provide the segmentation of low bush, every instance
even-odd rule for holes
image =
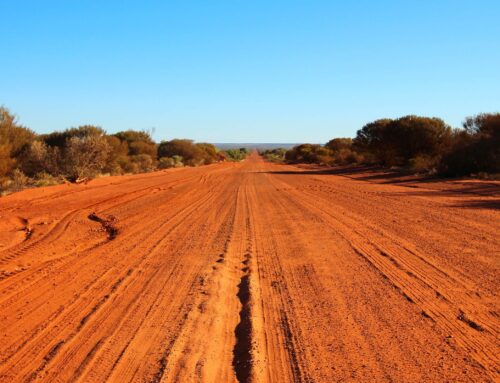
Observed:
[[[61,178],[59,177],[55,177],[50,174],[46,172],[41,172],[37,174],[36,174],[32,181],[32,184],[37,187],[50,186],[55,185],[61,183]]]
[[[223,152],[225,156],[226,160],[236,162],[244,160],[248,155],[249,153],[247,149],[245,148],[241,148],[237,149],[230,149],[223,151]]]
[[[161,169],[166,169],[171,168],[182,167],[185,165],[182,161],[182,157],[178,156],[173,156],[171,157],[163,157],[159,159],[158,164],[158,168]]]
[[[292,163],[313,163],[323,165],[327,165],[333,163],[333,152],[328,148],[318,144],[301,144],[289,150],[285,153],[285,158],[287,162]]]
[[[153,159],[150,155],[146,154],[140,154],[136,155],[130,156],[130,159],[131,163],[135,165],[134,168],[134,173],[142,173],[152,171],[154,168],[154,164]]]
[[[195,143],[191,140],[185,139],[172,139],[174,140],[161,142],[158,148],[158,157],[161,158],[163,157],[172,158],[176,156],[180,157],[183,164],[189,166],[196,166],[210,164],[219,160],[215,146],[207,143]]]
[[[270,149],[261,151],[260,154],[262,156],[267,160],[273,162],[283,162],[285,159],[285,157],[287,150],[283,148],[278,148],[274,149]]]

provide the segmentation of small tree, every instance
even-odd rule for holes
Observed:
[[[375,121],[366,125],[358,131],[354,143],[354,147],[366,155],[367,158],[372,157],[374,161],[385,165],[406,165],[410,164],[411,160],[418,157],[431,159],[435,158],[438,159],[450,142],[452,134],[451,128],[444,123],[441,119],[415,116],[406,116],[396,120],[384,119]]]
[[[494,114],[480,114],[476,116],[467,118],[463,124],[464,130],[455,132],[452,146],[441,162],[440,167],[441,174],[449,176],[454,176],[469,175],[473,173],[485,172],[490,173],[500,173],[500,113]]]
[[[12,114],[5,107],[0,107],[0,179],[4,177],[8,174],[15,168],[19,155],[23,150],[35,137],[34,132],[18,124],[16,117]]]

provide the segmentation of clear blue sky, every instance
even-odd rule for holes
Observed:
[[[323,142],[333,137],[352,136],[364,123],[378,118],[417,114],[441,117],[454,126],[458,126],[466,115],[500,110],[500,0],[358,0],[354,1],[236,0],[161,1],[91,0],[0,0],[0,103],[18,115],[22,123],[41,133],[84,124],[98,124],[108,131],[156,128],[155,140],[183,137],[215,142]]]

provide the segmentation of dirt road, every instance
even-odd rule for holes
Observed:
[[[498,205],[500,186],[481,182],[389,183],[385,177],[354,173],[331,174],[289,166],[269,164],[254,155],[246,161],[133,176],[102,178],[83,185],[66,185],[25,191],[0,199],[0,382],[445,382],[486,382],[499,380],[499,302],[500,216]]]

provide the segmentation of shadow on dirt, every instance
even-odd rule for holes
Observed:
[[[305,167],[298,171],[289,170],[271,171],[265,172],[271,174],[296,175],[333,175],[342,176],[358,180],[384,184],[426,183],[429,183],[443,181],[444,179],[436,176],[416,175],[413,173],[405,170],[393,169],[389,169],[373,166],[343,166],[339,167],[329,168]]]
[[[460,205],[455,205],[454,207],[468,208],[477,209],[485,209],[500,210],[500,199],[494,199],[496,200],[486,201],[467,201]]]
[[[406,194],[413,196],[427,196],[464,197],[464,195],[487,197],[490,199],[485,200],[471,199],[459,204],[453,205],[453,207],[462,208],[491,209],[496,210],[500,210],[500,200],[492,197],[500,197],[500,183],[493,181],[483,181],[470,178],[442,178],[437,176],[417,175],[405,170],[393,169],[388,169],[372,166],[346,166],[330,168],[322,168],[300,165],[297,170],[287,170],[269,171],[264,173],[270,174],[299,176],[302,175],[330,175],[346,177],[354,180],[367,182],[384,185],[396,185],[413,189]]]

